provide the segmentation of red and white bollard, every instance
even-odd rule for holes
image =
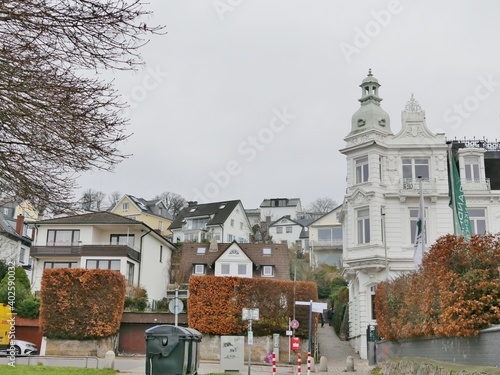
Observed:
[[[302,354],[298,353],[297,362],[297,373],[300,375],[301,373],[301,355]]]
[[[276,374],[276,354],[274,353],[272,353],[272,373],[275,374]]]
[[[307,365],[307,375],[310,375],[311,373],[311,354],[312,353],[308,352]]]

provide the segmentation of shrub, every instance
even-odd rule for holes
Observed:
[[[111,336],[117,332],[119,328],[123,311],[126,279],[119,272],[108,270],[92,270],[76,268],[72,269],[67,269],[49,269],[45,270],[42,278],[41,297],[40,322],[42,333],[49,338],[72,339],[91,339]]]
[[[18,316],[25,318],[31,318],[33,319],[38,317],[39,316],[40,308],[40,300],[35,298],[28,298],[30,299],[25,299],[16,309]]]

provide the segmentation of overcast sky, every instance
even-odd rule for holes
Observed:
[[[360,84],[370,67],[381,85],[382,106],[391,118],[391,129],[395,135],[401,128],[401,113],[412,92],[426,113],[427,125],[432,132],[445,132],[447,138],[484,137],[494,141],[499,135],[500,65],[500,2],[492,0],[474,1],[428,0],[352,1],[318,0],[149,0],[154,15],[147,23],[166,25],[167,35],[153,37],[141,53],[147,65],[137,73],[116,74],[115,85],[131,103],[129,131],[135,134],[120,148],[132,156],[117,166],[114,173],[88,173],[77,180],[84,190],[90,188],[109,194],[114,191],[149,199],[166,190],[203,203],[235,199],[241,199],[245,208],[257,208],[264,198],[301,198],[303,207],[320,197],[329,197],[342,204],[345,189],[346,159],[338,150],[346,146],[344,139],[351,129],[351,116],[359,108]]]

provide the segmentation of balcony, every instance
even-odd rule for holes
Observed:
[[[78,245],[56,246],[51,245],[49,246],[31,246],[30,251],[30,256],[34,258],[47,257],[79,257],[83,256],[104,257],[114,256],[123,257],[127,257],[136,261],[140,262],[140,253],[127,245],[110,245],[102,244],[100,245],[84,245],[76,246]]]
[[[418,193],[420,184],[420,179],[404,178],[400,180],[400,192],[413,193],[413,192]],[[436,192],[436,179],[423,178],[421,179],[422,185],[422,190],[424,194],[430,194]]]
[[[338,249],[342,249],[343,245],[343,243],[342,239],[330,239],[332,240],[318,241],[310,241],[310,247],[314,249],[315,250]]]
[[[491,179],[487,178],[485,179],[461,179],[462,189],[463,187],[464,192],[486,191],[491,191],[490,180]]]

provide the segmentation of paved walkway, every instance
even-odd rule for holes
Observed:
[[[346,375],[346,360],[348,356],[352,356],[354,360],[355,375],[369,375],[373,366],[368,366],[368,361],[360,359],[348,342],[340,340],[332,328],[326,324],[322,327],[318,327],[318,337],[320,356],[327,356],[328,364],[328,372],[317,372],[313,364],[311,370],[311,374],[342,374]],[[115,364],[115,368],[121,372],[125,372],[129,375],[145,375],[144,371],[145,361],[144,357],[132,358],[117,357]],[[204,375],[214,373],[221,373],[219,362],[202,361],[199,366],[198,373]],[[251,375],[273,374],[271,365],[255,364],[251,364]],[[277,365],[276,374],[280,375],[289,374],[297,374],[297,365],[280,364]],[[301,374],[307,375],[307,358],[302,358]],[[245,366],[245,369],[239,373],[246,375],[249,367]]]

